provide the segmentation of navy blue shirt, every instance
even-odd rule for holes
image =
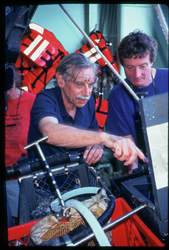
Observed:
[[[121,82],[120,82],[112,89],[109,95],[108,102],[108,112],[106,128],[107,132],[109,132],[119,136],[122,136],[133,135],[133,137],[137,146],[139,146],[137,133],[135,121],[136,115],[136,113],[139,114],[139,105],[137,101],[133,99],[131,95]],[[160,94],[168,92],[168,69],[162,69],[156,68],[156,74],[154,80],[157,94]],[[151,84],[144,88],[138,88],[134,86],[133,85],[133,89],[135,93],[142,92],[148,92],[148,95],[144,96],[146,97],[155,95],[155,91],[154,90],[152,82]],[[126,78],[125,80],[128,84],[130,86],[131,84]],[[135,111],[135,107],[136,108],[136,112]]]
[[[72,118],[68,113],[65,108],[62,97],[60,88],[57,86],[54,88],[44,90],[37,95],[33,106],[31,112],[31,118],[28,136],[28,144],[33,142],[43,137],[39,130],[38,126],[41,119],[47,116],[52,116],[58,119],[59,123],[72,126],[79,128],[86,129],[92,129],[98,131],[98,125],[95,114],[94,99],[92,95],[90,99],[85,106],[81,108],[77,108],[76,113],[75,119]],[[49,156],[56,153],[71,151],[72,149],[68,148],[58,147],[51,145],[47,143],[40,143],[41,147],[45,156]],[[35,149],[33,150],[28,150],[29,159],[37,157],[39,158],[39,156]],[[84,148],[80,148],[79,151],[84,150]]]

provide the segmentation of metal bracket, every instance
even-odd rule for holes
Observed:
[[[156,207],[151,203],[141,198],[136,199],[142,204],[144,204],[149,208],[154,211],[156,211]]]

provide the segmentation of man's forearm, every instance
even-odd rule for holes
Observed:
[[[124,138],[103,132],[98,132],[87,130],[80,129],[70,126],[65,125],[58,123],[57,119],[53,119],[51,116],[47,118],[42,118],[39,124],[39,128],[43,136],[48,136],[47,142],[53,145],[63,147],[75,148],[91,146],[100,145],[98,144],[104,145],[114,151],[114,156],[121,161],[125,161],[124,165],[128,165],[133,163],[137,156],[138,155],[145,163],[147,160],[143,153],[141,152],[129,138]]]
[[[100,144],[105,144],[106,136],[106,134],[93,131],[80,129],[73,127],[65,125],[59,124],[49,124],[42,130],[43,136],[48,135],[48,139],[47,142],[53,145],[57,146],[75,148],[83,147],[92,146]],[[112,141],[112,147],[113,145],[113,139]]]

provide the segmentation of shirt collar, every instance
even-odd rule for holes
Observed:
[[[67,116],[68,114],[66,110],[64,105],[62,96],[61,91],[59,86],[56,86],[55,89],[56,89],[56,93],[58,100],[59,105],[61,114],[63,116]]]

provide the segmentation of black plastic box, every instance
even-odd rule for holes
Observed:
[[[143,222],[149,227],[152,231],[161,241],[166,242],[167,240],[167,236],[161,234],[162,228],[166,229],[166,222],[159,219],[154,202],[154,196],[152,187],[151,178],[148,170],[142,171],[141,172],[139,169],[135,170],[133,174],[123,176],[115,178],[110,180],[111,182],[111,190],[113,194],[116,198],[123,197],[125,200],[131,207],[133,209],[144,203],[148,204],[150,206],[143,210],[138,214]]]
[[[146,165],[142,171],[138,170],[140,169],[135,169],[132,174],[130,174],[114,178],[110,180],[111,184],[111,190],[113,194],[116,198],[123,197],[125,200],[126,198],[126,197],[122,191],[122,182],[126,181],[130,179],[135,179],[135,178],[143,176],[149,174],[149,172],[147,167]],[[129,203],[129,200],[128,201]]]

